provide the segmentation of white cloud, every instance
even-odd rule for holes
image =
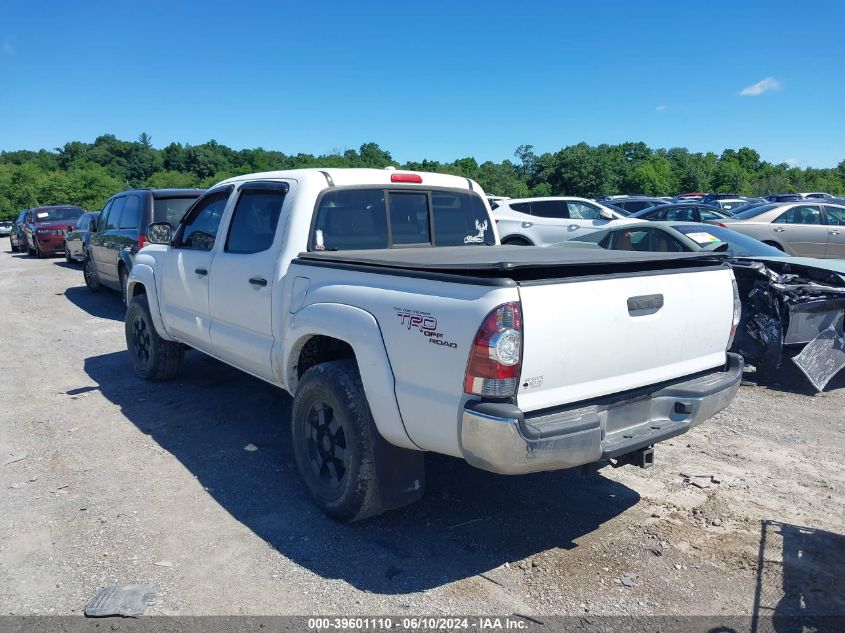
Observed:
[[[780,90],[782,85],[773,77],[767,77],[762,80],[741,90],[738,95],[745,96],[758,96],[766,92]]]
[[[805,161],[803,161],[797,158],[788,158],[783,160],[784,163],[791,167],[796,167]]]
[[[14,55],[16,51],[10,39],[4,39],[2,46],[2,52],[7,55]]]
[[[659,105],[654,109],[658,112],[661,112],[667,110],[669,106],[665,105]]]

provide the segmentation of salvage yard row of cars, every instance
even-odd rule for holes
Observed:
[[[755,202],[739,215],[696,194],[671,202],[662,199],[631,213],[619,198],[598,201],[568,197],[488,201],[475,181],[445,174],[369,169],[304,169],[237,176],[204,191],[129,191],[112,196],[98,217],[68,206],[33,209],[17,219],[25,228],[12,247],[42,255],[58,252],[83,264],[85,282],[92,291],[103,285],[120,290],[127,305],[125,335],[131,369],[142,379],[162,382],[178,375],[186,348],[194,348],[283,389],[293,395],[292,448],[302,480],[315,503],[332,518],[353,522],[413,502],[424,493],[424,451],[456,456],[477,467],[502,474],[518,474],[604,463],[651,465],[655,444],[683,433],[728,406],[740,386],[745,361],[770,374],[789,356],[819,390],[845,363],[845,267],[840,260],[797,257],[810,244],[816,257],[837,258],[838,226],[845,228],[845,206],[826,198]],[[571,337],[588,323],[601,337]],[[826,229],[827,239],[802,230],[807,225]]]

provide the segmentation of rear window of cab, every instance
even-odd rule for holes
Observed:
[[[479,196],[469,192],[446,190],[356,188],[327,190],[319,199],[309,242],[309,251],[331,251],[377,249],[417,246],[452,246],[493,245],[495,240],[485,205]]]

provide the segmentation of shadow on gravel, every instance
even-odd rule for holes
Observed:
[[[575,549],[575,540],[592,532],[638,502],[638,493],[600,475],[580,480],[567,471],[508,478],[480,471],[456,459],[432,455],[427,459],[427,494],[420,503],[358,524],[344,525],[329,520],[312,504],[299,480],[290,443],[290,397],[281,390],[192,350],[187,354],[181,378],[169,383],[147,383],[133,376],[124,352],[86,358],[85,371],[109,400],[120,406],[125,417],[182,463],[224,509],[285,556],[325,578],[342,579],[359,589],[377,593],[398,594],[420,591],[493,570],[500,565],[554,548]],[[258,448],[253,452],[244,449],[249,443]]]
[[[82,269],[81,265],[77,264],[70,264],[64,259],[53,262],[56,266],[80,272],[81,274]]]
[[[85,286],[76,286],[65,289],[65,296],[69,301],[92,316],[119,321],[124,321],[126,310],[119,294],[102,287],[99,292],[93,293]]]
[[[747,369],[743,375],[743,383],[757,385],[770,390],[786,392],[801,395],[814,396],[819,393],[797,366],[789,359],[784,359],[780,368],[774,374],[758,375],[756,370]],[[845,368],[831,379],[824,389],[824,394],[841,389],[845,389]]]
[[[845,574],[845,536],[831,532],[769,520],[761,522],[761,535],[759,549],[752,632],[775,631],[779,633],[801,632],[810,630],[823,631],[840,630],[845,617],[845,594],[842,590],[842,579]]]

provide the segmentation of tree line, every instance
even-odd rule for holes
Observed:
[[[93,143],[73,141],[53,151],[0,151],[0,218],[11,219],[23,208],[66,203],[96,211],[114,193],[131,188],[206,188],[223,179],[244,173],[311,167],[382,167],[393,165],[401,169],[449,173],[474,179],[489,193],[513,197],[560,195],[591,197],[619,193],[666,196],[684,192],[717,192],[758,195],[776,192],[821,191],[842,195],[845,191],[845,159],[834,168],[802,168],[765,162],[753,148],[727,149],[720,154],[692,152],[684,148],[652,149],[642,142],[592,145],[581,143],[538,155],[530,144],[517,147],[513,160],[479,162],[470,156],[450,162],[423,160],[400,164],[376,143],[365,143],[358,148],[318,156],[302,153],[293,155],[261,148],[236,150],[212,140],[200,145],[172,143],[161,149],[153,148],[149,135],[143,133],[134,141],[121,140],[112,135],[99,136]]]

